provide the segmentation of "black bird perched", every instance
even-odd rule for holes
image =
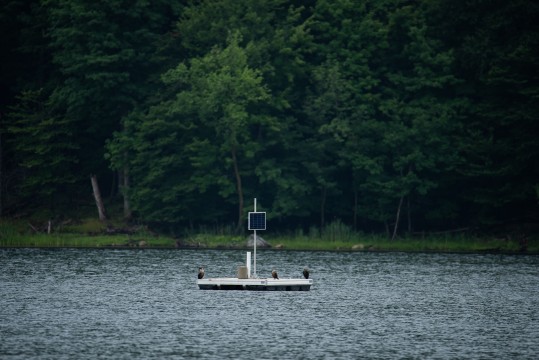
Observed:
[[[306,279],[310,278],[309,277],[310,273],[307,267],[306,266],[303,270],[303,275],[305,278]]]
[[[205,274],[204,269],[203,267],[199,267],[198,274],[198,279],[202,279],[203,278]]]
[[[273,278],[275,279],[279,279],[278,275],[276,271],[277,270],[272,270],[272,274],[271,272]]]

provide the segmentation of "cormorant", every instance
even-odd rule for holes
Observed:
[[[273,278],[275,279],[279,279],[278,275],[276,270],[272,270],[272,274],[271,272]]]
[[[310,278],[309,277],[310,273],[307,267],[306,266],[303,270],[303,275],[305,278],[306,279]]]
[[[199,267],[198,275],[198,279],[202,279],[203,278],[205,274],[204,269],[203,267]]]

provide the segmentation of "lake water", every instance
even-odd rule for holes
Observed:
[[[207,277],[231,277],[245,260],[245,251],[184,250],[0,249],[0,359],[82,359],[89,358],[132,359],[172,359],[195,358],[228,359],[294,359],[361,358],[384,359],[411,358],[447,359],[468,358],[505,358],[536,359],[539,353],[539,257],[510,255],[306,252],[279,251],[257,251],[258,276],[268,277],[273,267],[278,270],[280,277],[300,277],[305,264],[312,269],[313,286],[310,292],[203,291],[196,288],[197,267],[205,264]]]

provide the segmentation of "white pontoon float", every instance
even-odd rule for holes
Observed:
[[[254,231],[254,235],[253,248],[254,252],[253,263],[253,274],[251,274],[251,252],[247,252],[246,261],[246,266],[239,266],[236,278],[218,278],[198,279],[197,284],[200,290],[245,290],[268,291],[309,291],[313,281],[312,279],[290,279],[258,278],[256,274],[256,256],[257,230],[266,230],[266,212],[257,212],[256,207],[256,197],[254,200],[254,212],[249,212],[248,225],[248,229]]]

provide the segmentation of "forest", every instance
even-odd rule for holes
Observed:
[[[390,239],[406,234],[460,231],[539,233],[539,3],[533,1],[469,0],[149,0],[3,0],[0,10],[1,45],[0,74],[0,219],[22,219],[41,214],[58,221],[89,212],[97,218],[96,193],[103,199],[99,215],[104,220],[111,209],[117,209],[127,221],[145,224],[159,232],[176,233],[185,228],[230,227],[242,232],[256,197],[259,211],[265,211],[273,229],[292,230],[342,223],[358,232],[386,234]]]

